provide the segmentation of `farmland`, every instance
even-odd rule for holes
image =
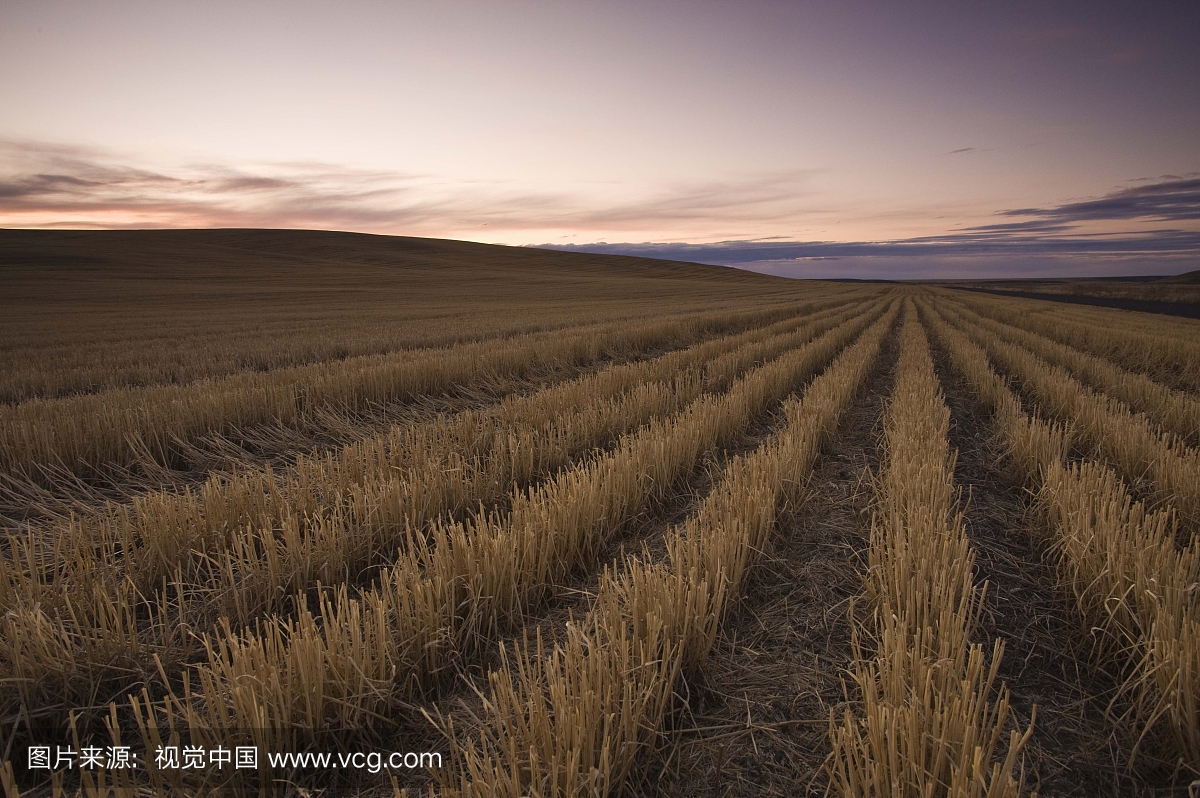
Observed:
[[[1200,321],[907,284],[794,281],[692,264],[436,241],[300,231],[0,232],[0,524],[0,714],[8,759],[0,773],[7,795],[275,794],[500,796],[801,795],[885,796],[1187,795],[1200,770]],[[437,753],[441,763],[384,770],[288,765],[164,767],[156,750]],[[133,750],[140,767],[29,768],[27,748],[92,745]]]
[[[1200,272],[1194,271],[1182,274],[1163,277],[1140,277],[1109,279],[1096,278],[1080,279],[978,280],[939,283],[944,286],[1022,297],[1157,313],[1195,318],[1200,317]]]

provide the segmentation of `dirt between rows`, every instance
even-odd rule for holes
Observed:
[[[958,450],[955,478],[962,491],[965,526],[976,554],[976,583],[988,582],[979,643],[1001,638],[1006,647],[999,675],[1009,688],[1016,723],[1024,730],[1037,710],[1033,733],[1024,756],[1026,783],[1042,796],[1188,796],[1187,784],[1173,783],[1174,775],[1145,750],[1132,770],[1126,760],[1135,742],[1115,731],[1104,715],[1115,694],[1119,677],[1092,664],[1092,640],[1073,609],[1074,598],[1060,585],[1047,532],[1017,474],[1007,462],[984,412],[979,409],[968,386],[951,370],[947,354],[931,337],[935,363],[952,416],[949,443]]]
[[[870,487],[867,470],[877,466],[877,446],[884,399],[890,393],[897,353],[897,336],[893,331],[856,399],[842,416],[834,440],[824,448],[810,480],[808,498],[783,518],[769,550],[763,552],[722,630],[701,677],[679,687],[680,707],[658,752],[640,765],[629,786],[634,794],[648,796],[789,796],[825,792],[820,769],[829,752],[829,720],[831,709],[840,716],[845,703],[844,679],[851,660],[850,601],[862,591],[861,572],[869,533]]]

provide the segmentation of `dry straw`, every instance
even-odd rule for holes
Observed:
[[[964,297],[956,291],[955,298],[964,301],[975,310],[992,318],[1010,322],[1077,349],[1114,362],[1130,372],[1144,373],[1173,387],[1193,393],[1200,391],[1200,346],[1197,342],[1200,326],[1197,322],[1154,315],[1020,300],[987,298],[978,296]]]
[[[667,533],[668,555],[662,563],[630,559],[620,571],[606,572],[593,608],[581,625],[569,627],[566,638],[547,651],[539,636],[505,658],[501,668],[489,674],[483,726],[465,743],[448,718],[440,719],[463,765],[459,775],[445,780],[446,793],[467,796],[601,796],[619,793],[636,758],[652,747],[672,702],[677,677],[700,668],[712,645],[731,596],[736,594],[748,566],[767,541],[780,510],[799,499],[823,439],[827,439],[875,360],[883,337],[894,323],[895,311],[878,321],[809,386],[801,401],[790,400],[784,405],[785,428],[753,452],[733,459],[719,484],[693,517]]]
[[[474,502],[500,499],[515,481],[519,486],[566,464],[582,452],[642,423],[667,416],[700,395],[705,385],[717,391],[744,370],[861,311],[852,309],[731,348],[711,343],[649,363],[623,367],[512,402],[488,418],[466,413],[463,426],[434,429],[440,450],[396,446],[390,451],[409,457],[411,485],[400,480],[385,453],[367,461],[386,477],[381,491],[353,481],[367,470],[359,456],[317,464],[283,486],[271,481],[257,495],[242,482],[232,494],[261,508],[286,506],[289,490],[299,484],[314,504],[259,534],[260,527],[249,527],[229,545],[204,552],[205,528],[228,536],[229,494],[215,490],[186,503],[165,501],[135,525],[118,515],[117,534],[100,547],[84,540],[52,560],[58,567],[35,584],[7,575],[21,589],[6,622],[10,644],[0,650],[0,659],[12,676],[3,693],[6,705],[50,706],[146,679],[157,682],[160,667],[173,674],[189,656],[189,639],[211,629],[216,618],[227,618],[219,639],[240,639],[239,627],[254,628],[261,620],[275,629],[267,639],[281,638],[299,606],[297,638],[320,637],[321,625],[292,590],[307,590],[325,582],[341,592],[324,617],[351,603],[347,576],[389,558],[392,582],[421,588],[436,607],[415,608],[407,587],[399,598],[406,620],[394,633],[401,640],[416,616],[434,612],[433,629],[418,623],[413,635],[432,634],[453,618],[465,578],[487,567],[489,587],[478,601],[489,606],[524,582],[508,580],[504,565],[523,554],[511,548],[492,559],[487,547],[511,545],[507,530],[513,525],[554,526],[548,507],[589,501],[604,494],[586,491],[610,469],[614,489],[637,473],[638,463],[603,459],[564,473],[540,490],[512,495],[509,516],[482,513],[466,524],[453,520],[454,512]],[[357,516],[330,514],[316,502],[338,496],[339,477],[357,503]],[[686,457],[687,447],[697,443],[678,419],[665,427],[679,430],[676,454]],[[466,462],[454,444],[474,439],[476,458]],[[715,399],[695,407],[689,419],[718,412]],[[639,384],[638,378],[675,374],[669,383]],[[468,619],[457,635],[469,639],[476,621]],[[202,568],[183,572],[188,552]],[[279,604],[274,614],[260,616],[273,596]],[[759,399],[734,396],[732,408]],[[576,414],[565,411],[573,399],[584,405]],[[610,508],[615,524],[623,512],[619,503]],[[440,670],[436,656],[422,670]],[[524,414],[533,414],[536,423],[520,425]],[[835,346],[837,337],[826,337],[821,347]],[[587,556],[574,542],[571,556]],[[535,546],[537,533],[531,529],[527,543]],[[651,486],[629,488],[640,496]],[[689,364],[701,371],[677,373]],[[221,643],[210,656],[221,660]],[[442,516],[432,529],[423,524]]]
[[[298,425],[325,408],[350,409],[380,403],[406,401],[499,377],[521,377],[550,362],[589,363],[615,352],[633,352],[672,341],[693,341],[705,333],[736,331],[795,314],[800,306],[759,311],[695,314],[688,318],[636,323],[614,323],[463,344],[444,350],[418,350],[242,374],[180,386],[163,385],[121,389],[0,407],[0,473],[44,483],[56,468],[83,475],[135,468],[147,457],[154,466],[172,465],[181,449],[177,442],[191,443],[203,436],[258,424]]]
[[[954,458],[947,441],[950,413],[944,404],[923,331],[910,304],[902,331],[897,380],[885,418],[886,456],[876,487],[878,507],[872,527],[866,587],[875,620],[873,657],[856,637],[854,675],[863,702],[858,716],[848,708],[841,719],[831,714],[832,755],[828,767],[834,788],[846,796],[1017,796],[1023,792],[1023,777],[1014,777],[1020,753],[1033,730],[1011,731],[1004,747],[1004,730],[1010,718],[1007,689],[996,680],[1004,643],[996,640],[988,657],[983,646],[972,643],[986,590],[973,584],[974,555],[964,530],[953,480]]]
[[[1099,461],[1066,462],[1073,431],[1023,414],[1019,401],[988,366],[987,354],[962,333],[946,324],[935,310],[927,309],[927,317],[951,356],[951,361],[994,414],[997,432],[1005,442],[1027,483],[1038,491],[1038,503],[1045,514],[1063,583],[1074,594],[1083,625],[1100,631],[1094,656],[1120,665],[1129,674],[1113,707],[1125,703],[1113,716],[1137,740],[1130,753],[1131,763],[1145,739],[1153,740],[1155,753],[1173,755],[1179,767],[1195,771],[1200,758],[1200,599],[1196,588],[1200,573],[1200,549],[1195,539],[1180,550],[1170,508],[1153,510],[1131,498],[1128,488],[1114,471]]]
[[[262,619],[255,632],[227,632],[210,638],[208,663],[197,670],[197,694],[183,697],[164,709],[199,736],[254,731],[258,745],[297,745],[322,728],[358,729],[424,693],[452,663],[480,649],[539,605],[551,585],[562,581],[593,560],[604,543],[638,515],[650,509],[708,453],[730,441],[836,353],[870,320],[859,317],[737,380],[724,396],[701,398],[670,420],[653,422],[622,440],[612,452],[563,472],[537,488],[514,495],[509,513],[485,513],[461,522],[438,522],[426,538],[414,538],[395,565],[381,573],[377,587],[354,596],[344,585],[288,617]]]
[[[94,516],[81,516],[13,541],[14,563],[37,563],[29,571],[0,582],[0,602],[9,606],[8,594],[53,604],[53,598],[39,593],[38,586],[46,582],[70,591],[85,588],[72,575],[108,571],[79,563],[97,561],[120,567],[116,573],[146,591],[181,568],[189,582],[216,587],[210,580],[234,579],[242,602],[258,603],[247,591],[278,597],[362,567],[363,554],[389,556],[406,526],[419,527],[432,517],[495,501],[514,485],[524,484],[566,464],[587,448],[608,446],[615,437],[655,417],[672,413],[705,390],[720,390],[746,368],[844,320],[854,307],[788,320],[637,363],[621,365],[526,396],[513,396],[490,408],[397,427],[319,457],[300,457],[294,467],[281,475],[268,468],[229,477],[214,476],[194,491],[152,493]],[[323,572],[301,575],[312,563],[322,563]],[[242,567],[224,565],[230,557]]]
[[[1165,430],[1192,444],[1200,442],[1200,403],[1185,392],[1169,388],[1140,373],[1127,371],[1102,358],[1077,350],[1041,335],[985,317],[967,308],[963,308],[965,318],[971,323],[996,334],[1008,342],[1024,347],[1050,363],[1068,370],[1075,378],[1129,406],[1132,410],[1146,413],[1148,417]],[[1113,331],[1107,330],[1103,334],[1120,335]]]
[[[1063,369],[1049,364],[1024,348],[1004,341],[994,333],[974,325],[943,305],[943,313],[1002,367],[1017,377],[1026,391],[1035,398],[1047,414],[1073,426],[1077,443],[1113,463],[1132,484],[1144,489],[1160,502],[1174,506],[1186,526],[1193,530],[1200,528],[1200,452],[1188,446],[1176,436],[1162,432],[1143,414],[1131,412],[1122,402],[1088,388]]]

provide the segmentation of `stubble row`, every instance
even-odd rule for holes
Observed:
[[[872,619],[868,633],[873,646],[856,637],[853,676],[861,696],[861,708],[831,719],[832,755],[829,767],[834,787],[844,796],[908,796],[916,797],[1017,796],[1023,794],[1023,778],[1013,775],[1029,732],[1010,731],[1006,747],[1003,734],[1010,721],[1007,688],[996,680],[1004,648],[1001,639],[986,647],[975,641],[987,584],[975,586],[973,573],[975,556],[965,531],[953,477],[956,454],[948,444],[950,413],[943,400],[924,332],[910,303],[902,331],[895,387],[884,418],[885,461],[875,481],[876,502],[864,581]]]
[[[1132,412],[1124,403],[1084,385],[1060,367],[1051,365],[1023,347],[1004,341],[996,334],[973,324],[947,304],[940,306],[943,315],[974,342],[984,348],[997,365],[1018,379],[1023,390],[1034,399],[1048,416],[1072,425],[1076,436],[1076,444],[1112,463],[1131,484],[1162,505],[1174,507],[1186,527],[1193,532],[1200,527],[1200,453],[1173,434],[1162,432],[1145,414]]]
[[[882,340],[895,323],[895,306],[809,384],[801,399],[789,398],[782,407],[783,429],[752,452],[732,459],[718,485],[692,517],[667,532],[665,558],[636,557],[605,572],[590,613],[553,646],[546,645],[539,631],[527,635],[522,645],[505,653],[501,667],[489,673],[482,724],[466,732],[447,718],[440,718],[447,735],[457,743],[458,773],[442,778],[447,796],[604,796],[619,793],[636,761],[654,747],[663,722],[672,710],[679,679],[696,675],[712,647],[718,630],[747,573],[767,543],[780,513],[803,499],[804,488],[820,450],[876,360]]]
[[[96,550],[81,545],[71,568],[60,568],[19,595],[4,620],[8,705],[17,700],[28,706],[49,706],[143,678],[157,680],[160,667],[174,674],[193,656],[197,638],[218,623],[225,629],[219,638],[237,638],[242,627],[259,623],[261,610],[275,605],[267,625],[279,630],[318,592],[327,600],[332,585],[340,584],[343,594],[371,576],[363,569],[393,562],[392,579],[432,583],[440,570],[461,569],[467,529],[494,531],[534,507],[566,500],[580,472],[611,459],[613,454],[592,458],[538,487],[509,496],[510,510],[479,508],[472,518],[457,522],[455,511],[509,494],[509,486],[549,475],[598,442],[597,433],[614,438],[646,421],[670,428],[680,421],[657,421],[702,395],[705,387],[717,391],[758,360],[775,355],[849,319],[852,327],[865,308],[852,308],[829,317],[817,317],[792,330],[730,348],[714,342],[640,366],[618,367],[616,398],[591,397],[591,390],[614,383],[588,378],[574,391],[563,385],[514,409],[497,431],[502,414],[481,427],[459,426],[456,432],[476,436],[476,443],[504,443],[491,451],[479,444],[477,458],[466,464],[484,473],[473,481],[455,447],[464,440],[453,435],[431,438],[441,444],[421,468],[398,473],[384,458],[375,461],[382,484],[355,482],[364,475],[359,457],[333,464],[325,476],[350,480],[346,492],[351,498],[374,497],[374,504],[358,516],[327,514],[321,524],[321,504],[286,516],[305,526],[292,526],[293,534],[278,534],[275,524],[240,526],[242,537],[212,536],[227,545],[198,549],[202,536],[186,537],[227,506],[219,495],[172,527],[176,512],[148,516],[144,528],[118,527],[118,535]],[[708,372],[649,386],[639,380],[657,369],[674,374],[691,358],[693,367],[709,364]],[[561,413],[563,397],[584,400],[580,413],[545,424],[549,414]],[[191,556],[197,566],[189,573],[165,571],[172,559]],[[314,500],[331,497],[313,473],[289,485],[318,486]],[[523,440],[539,457],[514,457],[514,437]],[[547,417],[523,428],[517,421],[530,412]],[[431,449],[391,448],[392,454],[429,454]],[[157,546],[141,560],[133,558],[143,543]],[[453,552],[436,550],[449,538],[460,542]],[[170,530],[185,537],[172,548]],[[647,428],[635,434],[635,439],[653,437]],[[137,565],[141,561],[164,569],[157,572]],[[160,574],[163,582],[156,591],[152,580]],[[313,615],[301,609],[300,621]]]
[[[321,729],[365,729],[429,691],[450,666],[483,650],[499,631],[517,624],[543,601],[552,588],[591,562],[605,542],[654,505],[707,454],[720,447],[786,394],[790,386],[831,357],[870,320],[862,317],[850,320],[803,347],[746,374],[722,396],[702,397],[670,420],[655,421],[621,440],[613,451],[563,472],[544,484],[514,497],[508,512],[481,513],[464,521],[437,521],[425,536],[412,536],[395,565],[380,572],[376,586],[359,592],[345,586],[321,591],[311,604],[302,598],[295,613],[263,618],[245,632],[226,627],[205,637],[206,663],[184,671],[182,684],[171,678],[171,695],[159,702],[148,694],[138,704],[152,726],[173,725],[191,730],[193,739],[231,739],[240,734],[263,746],[300,745]]]
[[[1090,354],[1110,360],[1131,372],[1142,373],[1171,387],[1190,392],[1200,391],[1200,344],[1195,343],[1200,327],[1196,322],[1177,323],[1183,321],[1155,315],[1076,307],[1069,305],[975,296],[966,297],[956,292],[955,297],[977,311],[992,318],[1010,322]]]
[[[442,393],[496,377],[517,378],[553,362],[587,364],[617,353],[634,354],[649,347],[692,343],[704,335],[719,332],[736,332],[813,309],[812,302],[754,311],[717,312],[636,324],[612,323],[463,344],[443,350],[419,350],[278,369],[264,373],[246,373],[179,386],[165,385],[123,389],[0,407],[0,474],[52,485],[58,471],[87,476],[101,476],[114,470],[138,469],[140,462],[159,467],[172,465],[182,449],[199,438],[260,424],[301,425],[315,414],[331,408],[344,411]]]
[[[949,354],[953,368],[971,385],[1026,485],[1032,490],[1049,535],[1045,543],[1058,559],[1061,582],[1075,599],[1081,630],[1095,630],[1093,655],[1098,662],[1111,664],[1124,680],[1106,714],[1125,735],[1129,765],[1141,751],[1195,776],[1200,756],[1200,600],[1195,587],[1200,576],[1200,547],[1194,539],[1182,548],[1177,543],[1174,514],[1170,508],[1154,509],[1132,497],[1128,486],[1111,467],[1092,459],[1075,460],[1070,456],[1081,427],[1044,420],[1026,413],[1003,379],[993,371],[986,351],[941,318],[941,308],[924,308],[926,316]]]
[[[1025,348],[1052,365],[1060,367],[1070,372],[1072,376],[1096,390],[1124,403],[1134,412],[1142,412],[1163,430],[1192,445],[1200,442],[1200,402],[1186,392],[1173,389],[1154,380],[1142,373],[1128,371],[1101,357],[1089,354],[1035,332],[982,315],[969,306],[956,305],[967,321],[997,335],[1006,341]],[[1102,329],[1095,333],[1103,336],[1107,332]],[[1113,331],[1107,331],[1108,335],[1120,335]]]

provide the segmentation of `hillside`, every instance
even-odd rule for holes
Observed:
[[[456,241],[303,230],[220,230],[104,231],[0,230],[0,277],[5,305],[49,304],[66,309],[71,303],[136,302],[176,298],[261,305],[263,301],[282,300],[292,304],[352,297],[370,303],[383,299],[411,304],[506,299],[527,303],[708,295],[713,291],[756,292],[787,284],[783,280],[724,268],[629,257],[566,253]]]
[[[102,231],[0,230],[0,374],[0,401],[159,382],[184,383],[199,378],[420,347],[436,346],[573,325],[795,299],[812,289],[800,283],[726,268],[629,257],[567,253],[455,241],[302,230],[212,230]]]
[[[1200,270],[1194,270],[1182,274],[1161,278],[1157,282],[1165,283],[1195,285],[1200,283]]]

